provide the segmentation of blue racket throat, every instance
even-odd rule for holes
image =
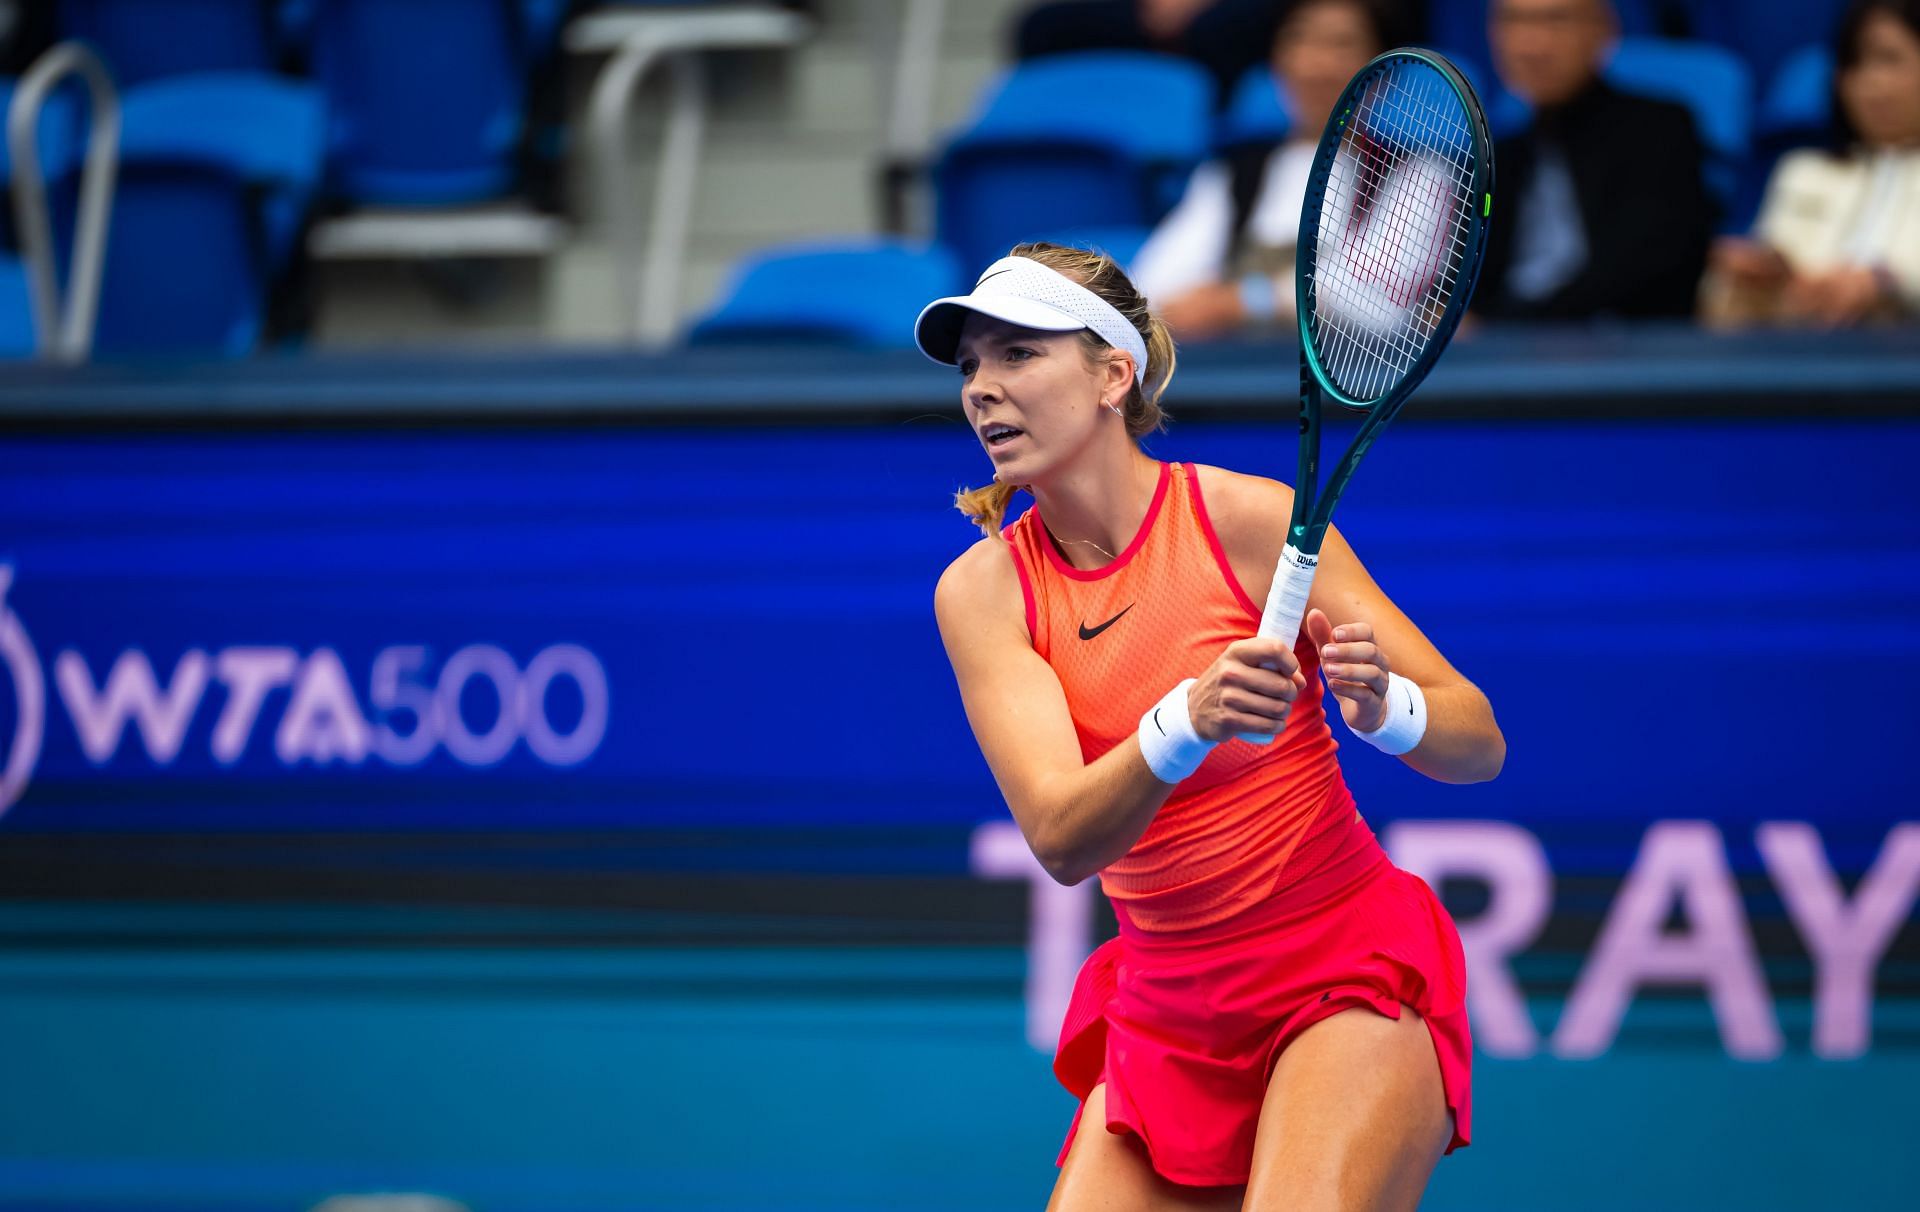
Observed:
[[[1374,58],[1350,81],[1333,109],[1314,156],[1301,217],[1295,265],[1300,352],[1299,456],[1289,534],[1268,597],[1258,635],[1295,643],[1333,508],[1364,455],[1436,363],[1466,313],[1484,258],[1493,187],[1492,144],[1481,103],[1457,68],[1435,52],[1404,47]],[[1321,410],[1328,401],[1366,414],[1353,441],[1321,487],[1319,482]]]

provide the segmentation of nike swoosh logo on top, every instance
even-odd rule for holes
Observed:
[[[1113,617],[1097,626],[1090,628],[1084,623],[1079,625],[1078,634],[1080,639],[1084,641],[1093,639],[1115,623],[1126,613],[1130,610],[1133,604],[1130,604]]]
[[[977,291],[980,285],[991,278],[1010,272],[1012,267],[994,271],[986,274],[977,280],[974,289]]]

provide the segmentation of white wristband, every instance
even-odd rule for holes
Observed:
[[[1427,695],[1420,692],[1419,683],[1396,674],[1386,674],[1386,720],[1371,732],[1354,731],[1354,736],[1365,741],[1383,753],[1391,753],[1396,757],[1409,752],[1427,735]]]
[[[1145,761],[1157,778],[1169,784],[1177,784],[1195,772],[1215,746],[1214,742],[1202,739],[1194,730],[1188,708],[1188,692],[1198,679],[1189,678],[1176,685],[1142,716],[1138,732],[1139,745]]]
[[[1380,727],[1371,732],[1355,731],[1355,735],[1384,752],[1396,756],[1409,752],[1420,743],[1426,730],[1428,718],[1426,700],[1418,684],[1397,674],[1389,673],[1386,700],[1387,711],[1385,720]]]

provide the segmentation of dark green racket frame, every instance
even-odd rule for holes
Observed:
[[[1333,508],[1365,453],[1398,412],[1444,352],[1467,309],[1481,270],[1491,212],[1493,184],[1492,143],[1481,103],[1463,75],[1444,56],[1423,48],[1400,48],[1377,56],[1351,80],[1334,108],[1318,146],[1309,177],[1297,243],[1296,295],[1300,360],[1299,455],[1289,536],[1292,547],[1309,556],[1319,553]],[[1348,120],[1363,94],[1376,78],[1410,61],[1431,67],[1457,95],[1467,116],[1472,149],[1472,196],[1482,200],[1468,215],[1463,259],[1457,284],[1420,358],[1387,392],[1373,400],[1357,400],[1337,389],[1323,365],[1308,324],[1314,303],[1312,267],[1317,253],[1319,217],[1329,177]],[[1321,412],[1324,400],[1367,413],[1358,433],[1322,488],[1318,486]]]

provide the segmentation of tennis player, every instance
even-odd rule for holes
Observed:
[[[1414,1209],[1439,1156],[1469,1141],[1470,1045],[1462,951],[1452,921],[1425,883],[1389,862],[1344,785],[1321,683],[1331,690],[1350,733],[1441,782],[1490,780],[1504,764],[1504,741],[1488,703],[1378,587],[1339,533],[1329,531],[1298,647],[1252,637],[1287,532],[1292,489],[1271,479],[1152,459],[1138,442],[1163,424],[1159,404],[1176,362],[1168,332],[1114,261],[1095,253],[1030,243],[989,267],[968,295],[932,302],[916,322],[920,348],[961,371],[963,411],[995,468],[994,485],[958,494],[957,506],[987,534],[946,569],[934,594],[938,621],[975,737],[1034,854],[1056,880],[1071,885],[1098,873],[1120,928],[1087,962],[1076,982],[1053,1069],[1082,1105],[1066,1141],[1049,1209]],[[1035,505],[1002,529],[1015,486],[1031,492]],[[1278,733],[1267,745],[1235,738]]]

